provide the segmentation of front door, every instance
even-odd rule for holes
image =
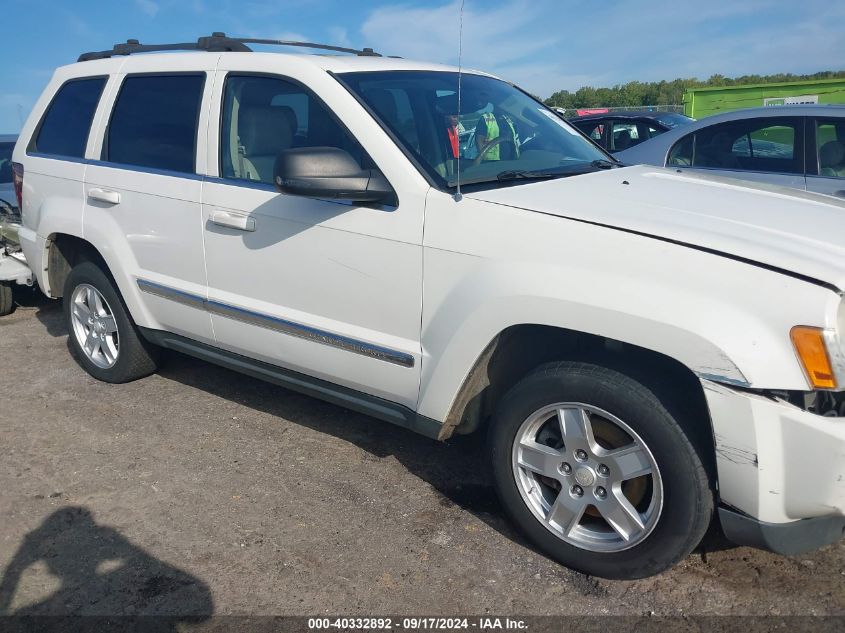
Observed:
[[[367,152],[316,95],[295,80],[269,75],[230,72],[217,74],[220,87],[219,176],[205,181],[202,200],[209,308],[217,344],[228,350],[412,407],[417,403],[421,360],[420,337],[422,275],[422,232],[423,198],[399,196],[399,207],[367,206],[280,194],[272,185],[276,155],[287,148],[328,146],[346,150],[364,167],[373,164]]]
[[[845,197],[845,116],[844,118],[808,120],[808,126],[812,140],[807,157],[808,166],[807,171],[807,186],[808,190],[841,197]]]

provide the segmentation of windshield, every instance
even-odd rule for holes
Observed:
[[[12,162],[12,155],[14,147],[14,143],[0,143],[0,184],[4,184],[11,183],[13,179]]]
[[[461,75],[460,112],[457,97],[458,74],[451,72],[423,71],[348,72],[338,76],[342,82],[375,112],[380,121],[429,176],[442,187],[454,187],[457,181],[460,158],[460,184],[501,182],[521,178],[564,176],[608,167],[608,157],[554,112],[513,86],[497,79],[471,74]]]

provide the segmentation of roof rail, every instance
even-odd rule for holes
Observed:
[[[359,56],[382,56],[371,48],[356,49],[318,43],[256,38],[231,38],[220,32],[215,32],[210,36],[199,37],[196,42],[165,44],[142,44],[136,39],[130,39],[125,43],[115,44],[111,50],[82,53],[78,58],[78,62],[109,58],[114,56],[148,52],[165,51],[252,52],[252,49],[246,44],[264,44],[299,47],[355,54]]]

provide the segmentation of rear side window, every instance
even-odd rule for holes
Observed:
[[[78,158],[84,157],[86,144],[97,105],[106,81],[106,77],[97,77],[69,81],[62,85],[49,106],[40,124],[35,137],[29,148],[31,152]]]
[[[686,137],[673,147],[669,155],[668,166],[686,166],[759,172],[804,174],[802,121],[797,118],[767,118],[731,121],[704,128]]]
[[[129,76],[125,79],[115,103],[102,152],[102,159],[110,162],[172,171],[194,173],[195,166],[198,120],[205,77],[204,73],[161,76],[147,75]]]

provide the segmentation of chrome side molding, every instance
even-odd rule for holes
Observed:
[[[228,304],[207,299],[201,296],[175,289],[140,278],[136,280],[139,289],[143,292],[228,318],[332,347],[412,369],[415,363],[414,357],[410,354],[336,334],[295,322],[248,310]]]

